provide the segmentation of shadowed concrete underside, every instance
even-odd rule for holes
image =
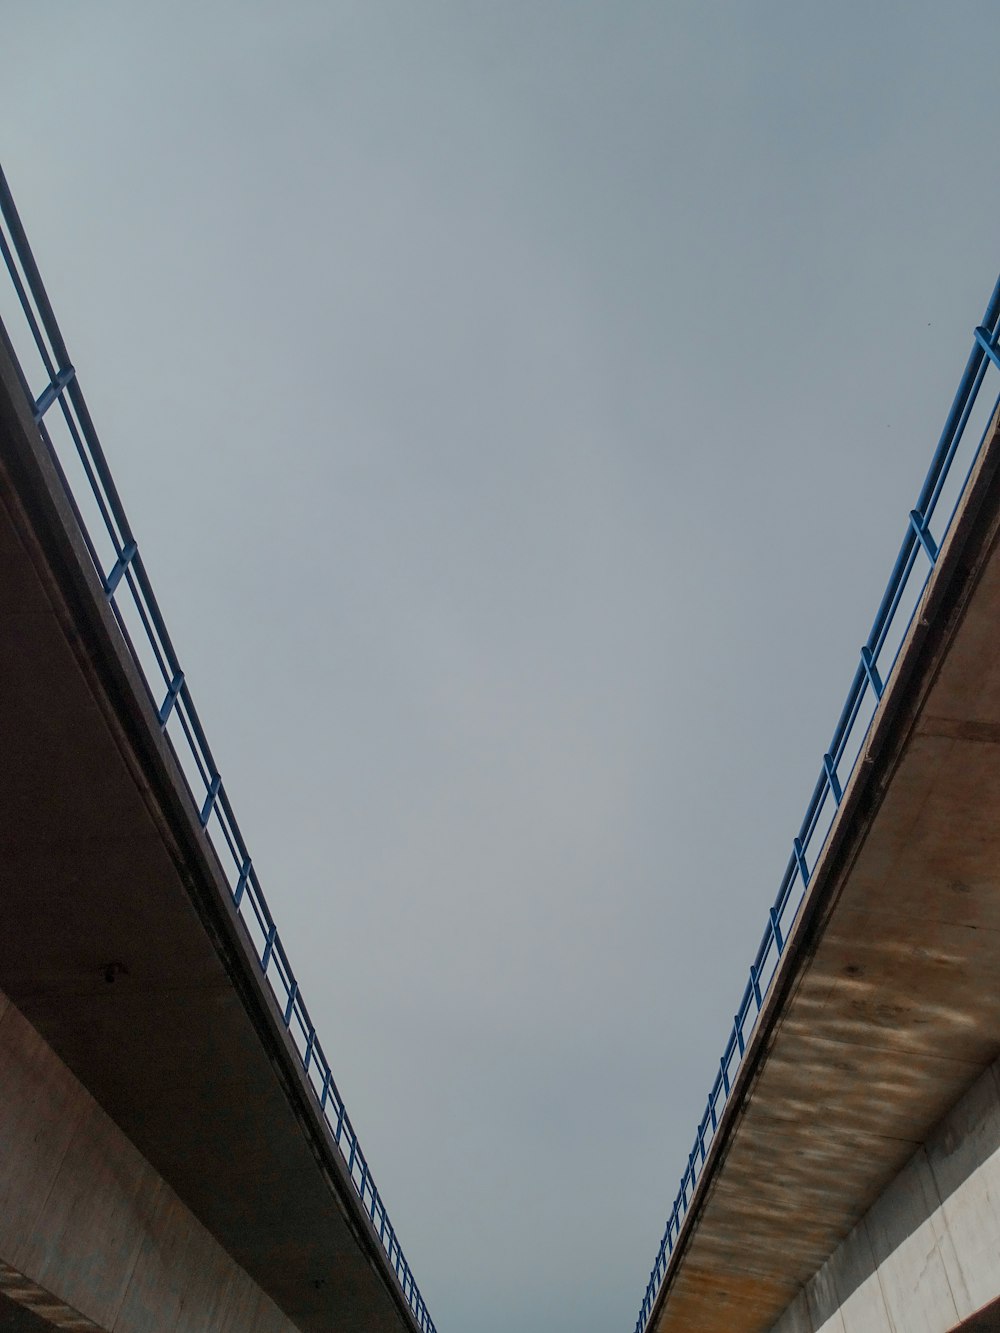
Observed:
[[[657,1333],[738,1333],[769,1328],[947,1112],[1000,1051],[1000,590],[998,439],[994,428],[902,650],[901,659],[810,886],[809,894],[712,1150],[698,1201],[690,1215],[651,1321]]]
[[[5,761],[0,766],[0,887],[5,925],[0,934],[0,988],[191,1212],[303,1333],[338,1327],[381,1333],[417,1329],[370,1221],[318,1114],[318,1107],[231,903],[227,886],[187,795],[175,757],[151,715],[145,689],[113,620],[62,488],[25,405],[12,363],[0,344],[0,747]]]
[[[85,1333],[295,1333],[295,1326],[208,1233],[6,997],[0,996],[0,1290],[8,1302],[26,1313],[12,1327],[53,1327]]]

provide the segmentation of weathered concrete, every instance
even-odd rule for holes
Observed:
[[[149,708],[146,687],[123,642],[56,472],[32,420],[0,331],[0,690],[0,886],[6,928],[0,932],[0,987],[143,1158],[230,1256],[303,1333],[345,1327],[371,1333],[415,1333],[417,1325],[331,1136],[234,907],[225,878],[193,808],[178,761]],[[51,1146],[43,1156],[11,1165],[21,1200],[45,1199],[56,1163],[81,1143],[77,1103],[63,1114],[59,1081],[47,1087],[39,1070],[38,1131]],[[90,1276],[113,1304],[122,1274],[95,1270]],[[146,1205],[155,1232],[163,1196],[152,1186]],[[112,1153],[104,1189],[113,1190],[118,1168]],[[0,1087],[0,1118],[21,1114],[7,1105]],[[35,1264],[51,1236],[26,1254]],[[9,1217],[0,1201],[0,1234]]]
[[[297,1333],[293,1324],[209,1234],[6,997],[0,996],[0,1286],[10,1310],[0,1306],[0,1328],[54,1327],[115,1333]]]
[[[921,1147],[777,1322],[771,1333],[946,1333],[957,1328],[1000,1329],[1000,1243],[1000,1064],[996,1063],[983,1074]]]
[[[768,1329],[785,1310],[786,1329],[810,1328],[821,1308],[833,1330],[919,1329],[920,1321],[889,1322],[907,1297],[905,1287],[878,1287],[879,1258],[888,1253],[931,1181],[916,1159],[898,1186],[899,1216],[880,1213],[868,1228],[858,1222],[960,1097],[1000,1053],[1000,573],[1000,439],[994,425],[959,518],[943,550],[901,653],[900,661],[840,810],[718,1134],[652,1317],[655,1333],[739,1333]],[[928,1318],[937,1318],[949,1299],[943,1240],[922,1280]],[[948,1234],[963,1263],[976,1252],[975,1225],[959,1219]],[[973,1310],[997,1293],[984,1287],[957,1308]],[[795,1295],[820,1270],[806,1300]],[[834,1272],[823,1267],[835,1249],[840,1256]]]

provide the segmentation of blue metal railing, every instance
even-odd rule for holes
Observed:
[[[698,1184],[745,1051],[775,977],[781,957],[847,788],[915,613],[1000,402],[1000,398],[979,397],[987,372],[1000,366],[1000,282],[998,278],[981,325],[975,329],[973,347],[915,507],[909,513],[904,537],[869,635],[862,646],[852,682],[786,866],[729,1035],[657,1254],[634,1331],[642,1333],[649,1321]],[[931,521],[942,506],[948,515],[937,538],[931,533]],[[960,456],[967,463],[965,473],[954,466]]]
[[[192,802],[230,887],[234,903],[299,1056],[325,1124],[344,1161],[354,1187],[374,1227],[406,1301],[422,1333],[435,1333],[435,1327],[407,1263],[336,1083],[283,946],[161,613],[5,178],[0,169],[0,247],[24,325],[7,328],[35,420],[61,477],[109,604],[146,685],[152,715],[169,742],[182,769]],[[36,398],[29,388],[31,370],[46,382]]]

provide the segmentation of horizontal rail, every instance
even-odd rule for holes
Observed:
[[[194,808],[224,871],[237,911],[317,1101],[324,1124],[345,1165],[354,1188],[371,1221],[406,1302],[422,1333],[437,1332],[401,1247],[347,1111],[278,932],[150,582],[140,550],[130,526],[4,174],[0,168],[0,248],[24,326],[7,331],[13,343],[30,408],[66,490],[106,598],[147,687],[151,718],[164,734],[179,762]],[[45,381],[35,396],[28,385],[34,368]],[[65,448],[58,449],[53,425],[59,425]]]
[[[914,508],[908,514],[900,548],[869,634],[861,647],[853,678],[789,856],[740,1000],[653,1265],[635,1327],[635,1333],[645,1333],[707,1161],[707,1156],[748,1044],[778,970],[778,966],[846,790],[864,749],[864,743],[897,662],[899,651],[962,498],[991,423],[1000,405],[1000,394],[991,403],[981,433],[966,432],[977,408],[981,411],[980,390],[990,367],[999,367],[1000,282],[998,278],[980,326],[974,330],[972,349]],[[960,483],[952,506],[936,537],[930,528],[948,484],[957,475]],[[966,462],[965,476],[954,472],[957,458]]]

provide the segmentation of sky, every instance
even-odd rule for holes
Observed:
[[[1000,13],[995,3],[579,0],[135,3],[6,0],[0,68],[0,154],[195,699],[305,996],[409,1260],[440,1333],[629,1333],[767,912],[1000,262],[997,153],[989,129]]]

